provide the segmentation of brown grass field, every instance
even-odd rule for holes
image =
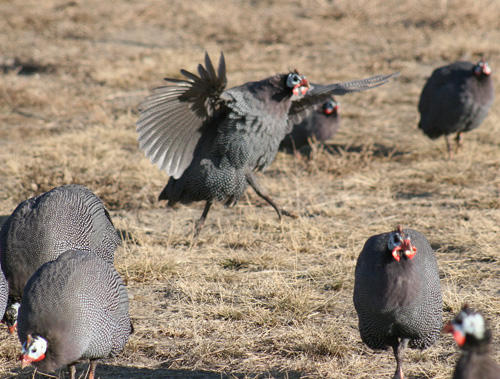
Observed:
[[[476,60],[484,54],[498,79],[500,70],[500,2],[488,0],[302,0],[168,1],[0,0],[0,176],[0,215],[5,219],[21,201],[62,184],[79,183],[88,186],[105,201],[124,240],[116,255],[116,267],[127,283],[131,299],[130,310],[135,330],[122,354],[97,365],[97,378],[391,378],[396,365],[391,351],[374,353],[361,342],[352,300],[355,261],[368,236],[392,230],[399,223],[424,233],[437,253],[444,300],[444,321],[451,318],[465,302],[482,311],[494,333],[493,357],[500,362],[500,250],[498,245],[500,224],[500,112],[497,100],[482,127],[465,135],[465,148],[452,160],[447,160],[444,139],[431,141],[417,129],[417,104],[423,84],[434,68],[458,60]],[[167,76],[178,76],[181,67],[194,72],[207,50],[216,61],[221,50],[226,56],[229,87],[296,68],[313,82],[330,83],[401,71],[401,76],[380,88],[342,98],[342,130],[326,145],[312,145],[310,159],[279,153],[271,168],[256,177],[280,205],[299,214],[299,218],[278,220],[274,211],[250,189],[234,208],[213,206],[197,244],[191,244],[194,221],[202,214],[202,202],[170,209],[155,200],[168,178],[139,151],[136,136],[137,105]],[[445,335],[430,349],[405,353],[405,371],[408,378],[450,378],[459,353],[450,335]],[[18,338],[0,329],[0,378],[32,378],[33,368],[20,370]],[[78,373],[84,375],[87,364],[78,365]],[[69,377],[65,368],[59,376]]]

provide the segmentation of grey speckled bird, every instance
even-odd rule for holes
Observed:
[[[227,206],[234,205],[249,185],[276,210],[280,219],[282,214],[291,215],[276,204],[259,186],[253,172],[265,170],[273,161],[280,143],[294,124],[299,122],[317,106],[333,95],[362,91],[382,85],[395,75],[379,76],[357,81],[338,84],[324,85],[310,84],[298,71],[273,76],[259,81],[246,83],[240,86],[225,90],[227,81],[225,61],[222,53],[217,73],[207,53],[205,57],[205,67],[198,65],[198,76],[187,71],[180,70],[187,79],[168,79],[173,85],[158,88],[140,107],[140,117],[137,122],[138,144],[148,157],[170,176],[169,182],[159,196],[159,200],[168,200],[169,205],[199,201],[207,201],[203,213],[195,227],[195,236],[197,236],[214,201],[221,201]]]
[[[293,151],[309,144],[309,140],[325,141],[332,138],[336,133],[340,127],[340,103],[333,98],[317,106],[315,110],[307,117],[299,123],[294,125],[292,131],[286,135],[280,145],[280,150]]]
[[[422,91],[418,107],[421,117],[418,127],[432,139],[445,135],[449,158],[453,156],[449,135],[457,132],[456,141],[457,145],[456,150],[458,151],[462,144],[462,134],[479,126],[486,117],[494,99],[494,85],[491,75],[491,70],[487,62],[483,59],[476,64],[468,62],[458,62],[436,69],[426,83]]]
[[[15,326],[15,319],[24,286],[33,273],[44,263],[55,259],[61,254],[69,249],[76,249],[92,252],[110,263],[114,262],[114,251],[121,241],[114,227],[109,214],[103,203],[92,191],[81,185],[67,185],[55,188],[50,191],[29,199],[20,203],[4,224],[0,232],[0,263],[9,284],[9,306],[5,315],[4,320],[12,333]]]
[[[0,267],[0,315],[4,315],[7,305],[9,290],[7,281],[3,272]]]
[[[483,316],[466,305],[464,305],[460,313],[451,321],[447,323],[443,329],[444,332],[452,333],[457,343],[462,350],[462,354],[456,365],[453,377],[453,379],[500,379],[500,365],[493,361],[489,355],[492,336],[490,330],[486,328],[485,322]]]
[[[359,319],[359,329],[362,340],[372,349],[382,349],[393,348],[397,366],[393,379],[404,379],[402,364],[402,352],[407,345],[413,348],[426,349],[438,339],[442,325],[442,299],[437,262],[433,251],[425,237],[417,231],[398,227],[396,231],[373,236],[368,239],[358,259],[355,271],[354,303]]]
[[[30,363],[43,372],[51,372],[64,365],[68,365],[72,379],[76,378],[74,364],[80,360],[90,359],[90,370],[89,379],[94,378],[97,359],[112,357],[122,351],[133,329],[129,318],[129,302],[126,287],[112,265],[89,252],[71,250],[61,255],[55,260],[42,265],[29,280],[25,287],[18,317],[18,336],[23,348],[21,358],[23,368]]]

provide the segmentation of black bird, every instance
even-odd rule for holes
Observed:
[[[396,231],[376,235],[369,238],[359,256],[355,270],[354,303],[358,315],[360,335],[364,343],[374,350],[392,347],[396,361],[396,371],[392,379],[403,379],[402,359],[404,350],[408,345],[413,348],[424,349],[433,344],[439,337],[442,325],[442,299],[437,262],[433,251],[425,237],[417,231],[411,229],[403,230],[400,225]]]
[[[305,77],[296,71],[285,74],[280,74],[255,82],[250,82],[226,90],[226,67],[223,54],[221,54],[217,74],[207,53],[204,66],[198,65],[198,76],[184,70],[180,71],[187,79],[164,79],[175,84],[158,88],[140,107],[140,117],[137,122],[138,141],[147,156],[170,176],[168,183],[159,196],[159,200],[168,200],[169,205],[205,200],[206,204],[202,215],[195,225],[195,238],[199,232],[214,200],[222,202],[227,206],[235,204],[249,185],[267,202],[281,215],[292,215],[281,208],[260,188],[254,176],[254,172],[263,170],[271,164],[275,157],[280,143],[294,124],[299,122],[319,104],[334,95],[363,91],[384,84],[395,74],[339,84],[323,85],[309,84]]]
[[[333,137],[340,127],[340,103],[338,102],[332,97],[332,98],[316,107],[316,109],[307,117],[299,123],[294,125],[292,131],[286,135],[280,146],[280,150],[284,150],[289,151],[298,150],[303,146],[307,146],[310,140],[324,141]]]
[[[449,135],[456,132],[456,147],[457,153],[462,144],[462,134],[479,126],[485,118],[494,101],[494,86],[489,65],[483,58],[475,65],[469,62],[458,62],[436,69],[426,83],[422,91],[418,107],[421,117],[418,127],[428,136],[432,139],[436,139],[442,135],[445,135],[449,158],[453,156]]]
[[[457,343],[462,350],[462,354],[457,363],[454,372],[453,379],[500,379],[500,366],[490,358],[489,353],[492,338],[491,331],[486,328],[485,322],[483,316],[466,305],[464,305],[460,313],[451,321],[447,323],[443,329],[444,332],[452,333]]]

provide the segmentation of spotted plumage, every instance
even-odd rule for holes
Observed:
[[[51,372],[64,365],[70,365],[71,379],[75,378],[74,363],[88,358],[91,362],[91,374],[88,378],[94,378],[94,372],[97,359],[112,357],[122,351],[132,331],[128,308],[129,304],[126,287],[112,265],[92,253],[82,251],[70,250],[60,255],[56,260],[46,263],[39,268],[26,284],[18,317],[18,334],[23,350],[21,358],[23,366],[30,363],[43,372]]]
[[[81,185],[67,185],[55,188],[50,191],[29,199],[20,203],[4,224],[0,232],[0,262],[9,285],[9,308],[5,318],[7,325],[11,327],[11,333],[15,322],[16,311],[14,305],[20,302],[24,286],[33,273],[44,263],[55,259],[68,249],[76,249],[91,252],[113,264],[115,249],[121,242],[107,210],[102,202],[92,191]]]
[[[202,216],[196,224],[195,235],[199,232],[213,201],[219,201],[229,206],[237,202],[249,185],[281,215],[291,215],[273,202],[259,186],[253,172],[265,170],[273,161],[280,143],[294,124],[299,122],[318,105],[335,94],[340,95],[351,92],[363,91],[384,84],[394,75],[378,76],[363,80],[338,84],[326,85],[309,84],[305,77],[296,72],[275,75],[259,81],[251,82],[226,90],[226,65],[222,53],[217,73],[207,53],[205,57],[205,67],[200,64],[197,75],[181,70],[186,79],[166,79],[174,84],[158,88],[140,107],[140,117],[137,123],[139,145],[148,157],[171,177],[159,197],[160,200],[168,200],[169,205],[199,201],[207,202]]]
[[[2,318],[4,314],[7,307],[7,305],[9,290],[7,281],[3,272],[0,267],[0,315]]]
[[[433,344],[439,336],[442,324],[442,299],[437,262],[433,251],[425,237],[417,231],[411,229],[403,230],[400,226],[396,231],[373,236],[368,239],[358,259],[355,272],[354,303],[358,315],[360,335],[364,343],[372,349],[382,349],[393,348],[397,366],[394,378],[403,379],[402,360],[402,352],[407,345],[413,348],[424,349]]]
[[[418,107],[421,117],[418,127],[433,140],[443,135],[446,139],[448,154],[452,157],[452,150],[449,138],[450,134],[457,133],[456,138],[457,145],[456,150],[458,151],[462,144],[462,134],[476,128],[482,123],[493,103],[494,97],[494,85],[491,75],[491,70],[487,62],[483,59],[476,64],[469,62],[457,62],[436,69],[426,83],[422,91]]]

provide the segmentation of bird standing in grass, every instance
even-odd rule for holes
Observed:
[[[322,104],[321,104],[307,117],[299,123],[294,125],[292,131],[286,135],[280,145],[280,149],[289,151],[298,150],[302,147],[308,145],[310,140],[324,141],[333,137],[340,127],[340,104],[333,97]]]
[[[469,62],[458,62],[436,69],[426,83],[422,91],[418,107],[421,118],[418,126],[428,136],[432,139],[436,139],[444,134],[446,141],[448,154],[451,159],[453,155],[450,139],[450,134],[456,133],[456,153],[461,148],[463,141],[463,133],[476,128],[482,123],[493,103],[494,97],[494,85],[491,75],[491,70],[487,62],[483,58],[475,65]]]
[[[424,349],[433,344],[439,337],[442,325],[442,299],[437,262],[433,251],[425,237],[417,231],[409,229],[403,230],[400,225],[395,231],[372,236],[367,241],[357,260],[353,300],[358,315],[360,335],[364,343],[374,350],[392,347],[396,361],[396,371],[392,379],[404,379],[402,364],[404,350],[408,345],[413,348]]]
[[[75,379],[76,373],[75,364],[80,360],[90,359],[89,379],[94,379],[97,360],[114,356],[122,351],[133,330],[129,315],[129,302],[126,288],[119,275],[111,264],[88,252],[71,250],[62,254],[55,260],[42,265],[29,280],[24,290],[18,318],[18,334],[22,347],[21,361],[22,367],[31,364],[42,371],[51,372],[64,365],[68,365],[71,379]]]
[[[462,354],[456,365],[453,377],[453,379],[500,379],[500,366],[490,358],[489,353],[491,342],[491,331],[486,328],[484,319],[481,314],[464,305],[460,313],[451,321],[447,323],[443,329],[444,332],[452,333],[457,343],[462,350]]]
[[[92,252],[113,265],[115,250],[121,241],[111,219],[108,211],[100,199],[89,189],[80,185],[64,185],[24,201],[19,204],[4,224],[0,232],[0,244],[1,250],[0,257],[1,265],[9,285],[9,305],[4,317],[4,321],[9,328],[10,333],[14,332],[19,305],[25,284],[34,272],[44,263],[55,259],[68,249],[77,249]]]
[[[140,116],[137,122],[138,144],[148,157],[171,177],[158,198],[167,201],[170,206],[178,202],[187,204],[196,201],[205,201],[205,208],[195,227],[195,238],[199,233],[214,200],[222,202],[227,206],[235,204],[249,185],[276,210],[280,219],[282,215],[295,216],[277,205],[261,188],[255,178],[254,173],[265,169],[273,162],[280,143],[295,123],[299,122],[318,105],[334,95],[362,91],[382,85],[395,75],[377,76],[362,80],[338,84],[324,85],[310,84],[305,77],[296,71],[272,76],[268,78],[227,89],[226,68],[223,54],[221,54],[217,73],[207,53],[204,66],[198,65],[198,76],[182,69],[180,73],[188,79],[177,79],[165,78],[174,85],[157,88],[140,107]]]

